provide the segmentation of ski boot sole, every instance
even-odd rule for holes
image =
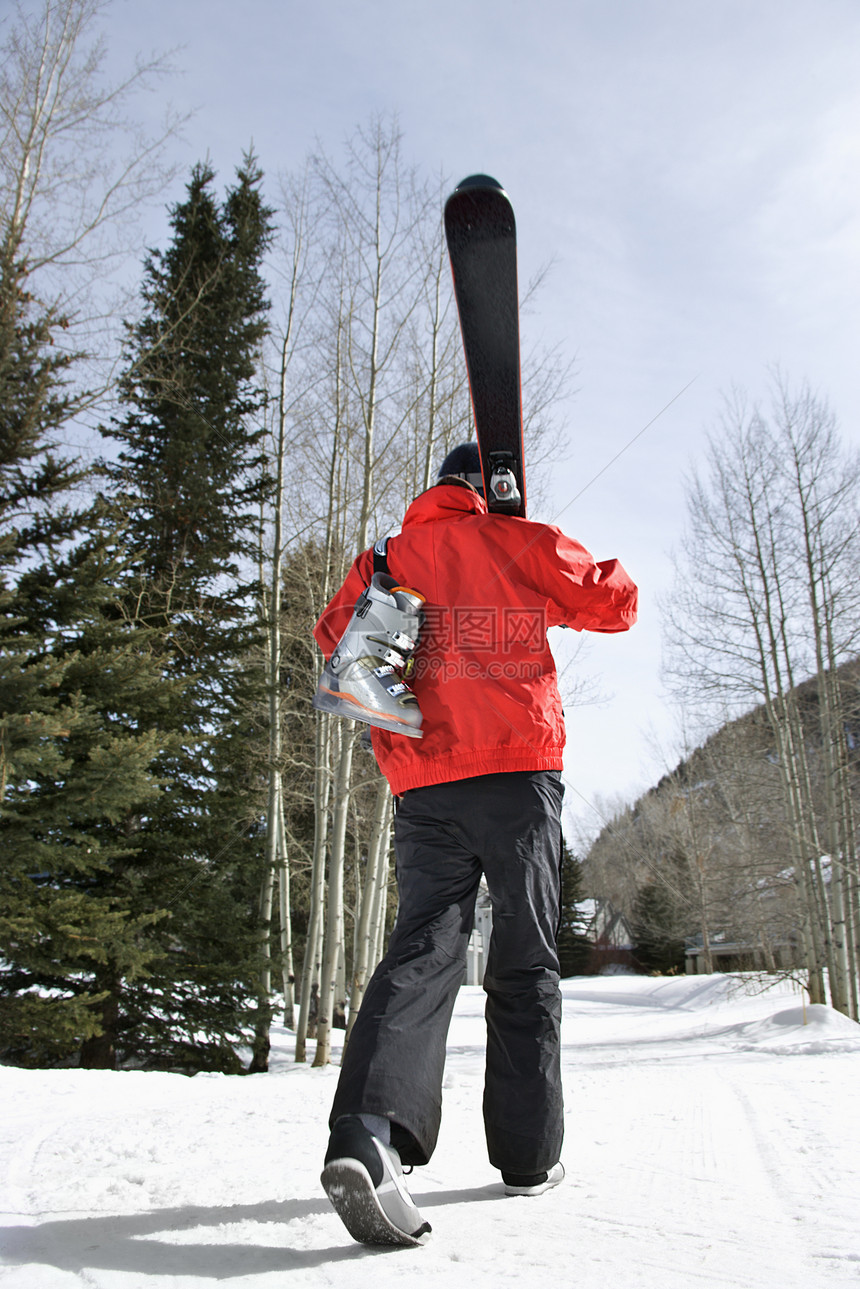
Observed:
[[[376,727],[413,738],[423,738],[423,733],[421,729],[392,717],[387,717],[346,694],[336,692],[320,687],[312,700],[312,706],[316,709],[336,715],[361,721]]]

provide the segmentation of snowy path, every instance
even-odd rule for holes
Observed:
[[[75,1071],[28,1072],[0,1067],[3,1112],[0,1206],[0,1289],[187,1289],[225,1280],[252,1289],[346,1285],[350,1289],[535,1287],[679,1289],[815,1289],[819,1286],[860,1286],[860,1027],[822,1007],[802,1012],[800,997],[787,986],[756,996],[745,995],[731,978],[653,979],[618,977],[565,982],[566,1183],[538,1200],[505,1199],[484,1154],[480,1116],[483,1040],[482,991],[462,990],[450,1037],[443,1129],[433,1162],[413,1175],[412,1192],[434,1228],[430,1243],[420,1250],[375,1251],[354,1245],[331,1210],[317,1182],[326,1137],[325,1118],[338,1071],[297,1068],[290,1061],[290,1036],[282,1034],[272,1075],[247,1079]]]

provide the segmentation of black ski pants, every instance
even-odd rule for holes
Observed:
[[[561,810],[563,788],[557,771],[529,771],[488,775],[409,791],[401,798],[395,821],[395,845],[399,906],[387,952],[368,985],[345,1054],[330,1120],[352,1113],[371,1113],[389,1118],[396,1126],[391,1137],[405,1163],[426,1164],[435,1148],[440,1122],[446,1039],[457,992],[462,983],[479,882],[484,873],[492,904],[493,927],[485,977],[487,1041],[483,1112],[490,1163],[507,1172],[531,1176],[556,1164],[561,1151],[563,1110],[560,1071],[560,989],[556,940],[560,910]]]

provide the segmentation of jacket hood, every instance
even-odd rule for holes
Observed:
[[[408,525],[431,522],[467,514],[487,514],[488,510],[484,499],[471,489],[452,484],[437,484],[420,494],[409,506],[403,518],[403,528]]]

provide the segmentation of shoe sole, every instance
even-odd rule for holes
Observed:
[[[381,1207],[368,1171],[359,1161],[350,1159],[332,1160],[321,1173],[321,1182],[332,1205],[353,1239],[362,1244],[415,1247],[424,1243],[431,1230],[426,1221],[416,1232],[410,1234],[397,1228],[388,1218]]]

